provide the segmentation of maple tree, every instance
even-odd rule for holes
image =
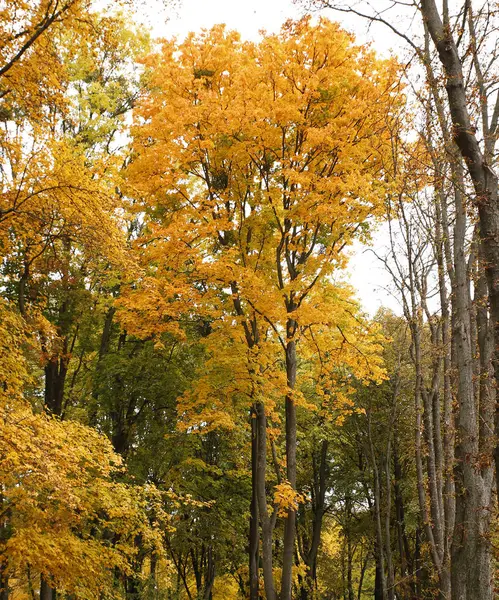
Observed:
[[[176,332],[178,315],[200,313],[213,320],[212,327],[242,346],[241,353],[259,435],[257,496],[262,526],[266,598],[275,598],[271,549],[274,518],[268,515],[265,493],[266,420],[272,416],[278,395],[285,396],[286,481],[280,489],[286,499],[282,587],[281,598],[290,598],[296,507],[296,407],[306,402],[297,384],[298,352],[305,360],[309,352],[319,354],[317,386],[329,390],[337,378],[340,364],[361,379],[380,378],[370,332],[358,328],[357,312],[348,292],[332,282],[331,276],[346,263],[342,250],[356,238],[367,238],[367,218],[382,215],[386,190],[390,186],[391,136],[402,100],[395,62],[378,60],[369,50],[353,46],[353,39],[336,25],[324,20],[314,26],[307,20],[287,24],[279,35],[267,35],[258,45],[240,41],[238,34],[217,27],[197,37],[191,34],[183,43],[166,42],[161,53],[148,59],[150,94],[140,105],[134,135],[135,156],[128,170],[129,194],[143,196],[148,228],[139,242],[145,266],[137,291],[123,298],[123,325],[134,334]],[[204,392],[205,403],[218,415],[227,415],[222,396]],[[225,424],[227,417],[210,415],[202,422]],[[285,363],[269,378],[265,364]],[[269,395],[267,386],[280,380],[280,385]],[[364,344],[369,360],[359,362]],[[228,333],[238,323],[241,329]]]
[[[56,597],[151,599],[366,598],[385,600],[457,595],[480,578],[464,561],[481,566],[480,597],[492,594],[493,506],[493,319],[486,300],[494,294],[491,260],[484,271],[474,206],[464,196],[473,189],[454,145],[430,44],[435,22],[420,49],[428,86],[410,81],[416,105],[407,113],[399,64],[355,43],[354,37],[327,19],[292,21],[252,43],[221,25],[155,46],[119,11],[129,0],[101,4],[87,0],[11,0],[0,8],[0,373],[0,595],[52,600]],[[383,312],[368,320],[343,276],[353,242],[368,242],[372,226],[388,217],[391,256],[383,259],[401,299],[403,317]],[[467,55],[481,98],[466,89],[472,112],[482,108],[488,162],[492,160],[493,130],[486,123],[486,88],[493,75],[479,71],[489,24],[487,10],[477,15],[466,2]],[[466,149],[476,132],[459,130],[461,152]],[[467,409],[476,411],[471,438],[464,430]],[[433,311],[431,284],[438,292],[440,305]],[[470,465],[461,460],[469,447]]]
[[[23,389],[29,380],[27,361],[21,349],[30,342],[24,322],[2,302],[0,367],[4,376],[0,393],[1,424],[0,447],[1,510],[2,530],[0,545],[0,582],[4,595],[9,587],[9,579],[15,589],[33,589],[37,577],[42,576],[41,594],[45,595],[50,587],[56,586],[60,589],[86,597],[95,597],[104,590],[113,591],[117,572],[126,573],[130,568],[135,552],[133,540],[139,534],[152,546],[160,547],[161,534],[150,526],[147,507],[162,502],[153,488],[142,488],[116,482],[115,478],[121,471],[121,458],[114,453],[108,440],[94,430],[75,422],[61,422],[42,413],[35,413],[23,396]],[[167,519],[157,519],[168,527]]]
[[[63,423],[34,411],[21,395],[37,385],[35,377],[27,377],[27,370],[36,370],[38,353],[45,371],[45,405],[54,415],[63,413],[64,383],[71,354],[69,333],[78,331],[74,319],[88,297],[88,271],[104,259],[91,256],[104,247],[97,231],[108,233],[107,258],[117,264],[119,234],[114,214],[116,206],[109,185],[120,154],[109,147],[133,92],[133,77],[123,78],[123,66],[143,42],[123,27],[122,17],[99,17],[88,2],[40,3],[13,2],[2,8],[2,129],[0,142],[2,166],[1,229],[3,292],[9,302],[2,305],[2,322],[5,326],[2,371],[6,373],[1,402],[2,420],[2,595],[7,597],[10,581],[33,590],[39,579],[41,597],[50,598],[55,587],[82,595],[97,596],[103,588],[114,589],[116,574],[129,572],[135,550],[132,541],[138,534],[146,539],[152,533],[146,508],[146,490],[117,483],[120,461],[104,438],[95,431],[73,422]],[[28,366],[21,349],[31,347]]]

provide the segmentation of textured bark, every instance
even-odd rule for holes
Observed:
[[[287,478],[293,490],[296,490],[296,451],[297,447],[296,440],[297,433],[296,414],[296,408],[292,392],[295,388],[297,364],[295,335],[297,323],[291,319],[287,323],[286,367],[287,383],[289,391],[285,399],[286,429],[286,466]],[[284,527],[283,550],[282,583],[280,600],[292,600],[292,569],[294,557],[294,545],[296,522],[296,513],[295,509],[290,509],[287,514]]]
[[[461,61],[447,16],[442,20],[434,0],[421,0],[421,11],[437,51],[446,76],[446,89],[454,132],[455,141],[465,162],[475,190],[474,203],[478,211],[479,218],[480,252],[487,281],[491,323],[494,333],[493,365],[496,385],[499,381],[499,210],[497,174],[492,170],[490,163],[492,157],[497,129],[497,114],[499,107],[499,96],[497,101],[492,122],[489,123],[485,94],[481,94],[482,125],[485,142],[483,152],[477,139],[476,132],[471,123]],[[477,53],[471,1],[466,5],[471,41],[471,48],[478,87],[483,89],[483,78]],[[476,501],[485,501],[488,494],[487,485],[488,473],[483,473],[485,480],[479,483],[477,490],[466,490],[470,500],[477,493]],[[471,414],[465,407],[460,422],[466,431],[469,425],[464,423]],[[491,593],[484,590],[484,584],[480,583],[476,598],[481,598],[482,590],[488,598]],[[467,480],[468,468],[463,465],[463,478]],[[462,448],[462,459],[466,459],[467,448]],[[499,431],[499,425],[496,417],[495,430]],[[495,453],[496,462],[499,458],[497,447]],[[477,556],[477,560],[486,560],[485,556],[479,559],[480,551]],[[482,573],[481,578],[489,581],[486,575]],[[481,568],[476,567],[475,573],[481,572]],[[477,505],[474,510],[481,510]]]

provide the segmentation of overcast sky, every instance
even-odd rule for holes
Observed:
[[[304,9],[299,7],[290,0],[181,0],[173,10],[169,8],[160,10],[162,0],[143,0],[145,20],[151,28],[155,37],[175,37],[182,38],[189,32],[209,28],[215,24],[224,23],[230,28],[238,30],[244,38],[257,40],[261,30],[276,32],[287,19],[298,18],[304,14]],[[357,245],[350,260],[349,281],[355,286],[364,309],[373,315],[380,306],[387,306],[400,313],[399,303],[390,292],[391,286],[390,279],[380,263],[369,249]],[[342,22],[346,29],[353,31],[360,42],[371,42],[380,53],[385,54],[400,47],[398,40],[383,27],[375,27],[367,30],[366,24],[357,18],[330,11],[324,13],[330,18]],[[380,254],[385,254],[386,236],[386,228],[380,227],[378,233],[373,236],[373,249]],[[376,0],[377,5],[385,0]]]

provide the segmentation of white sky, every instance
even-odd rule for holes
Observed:
[[[154,36],[168,38],[174,36],[182,39],[189,32],[211,27],[216,24],[224,23],[231,29],[237,29],[245,39],[258,39],[260,31],[276,32],[287,19],[296,19],[304,14],[304,9],[295,4],[290,0],[181,0],[174,9],[162,7],[162,0],[142,0],[144,20],[151,28]],[[364,309],[372,315],[383,305],[395,311],[400,312],[399,304],[391,292],[392,288],[389,277],[381,264],[367,248],[357,245],[354,250],[350,263],[348,278],[351,284],[357,289],[359,298]],[[330,11],[324,13],[330,18],[342,22],[345,28],[354,32],[359,42],[371,42],[378,51],[383,54],[399,47],[398,39],[383,26],[372,27],[368,32],[365,24],[358,18]],[[378,233],[373,236],[373,248],[381,255],[385,254],[383,248],[386,243],[386,230],[381,226]]]

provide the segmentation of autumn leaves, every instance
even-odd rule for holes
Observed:
[[[392,140],[403,101],[395,62],[378,60],[369,50],[354,45],[352,38],[336,25],[324,20],[315,25],[308,19],[286,25],[280,34],[267,36],[258,44],[241,41],[237,34],[218,27],[180,43],[166,42],[160,52],[148,59],[150,91],[137,108],[133,137],[134,158],[127,170],[128,194],[140,200],[135,208],[144,216],[144,228],[136,243],[142,268],[141,282],[133,285],[120,301],[124,308],[123,321],[129,330],[152,335],[176,330],[179,319],[188,321],[201,316],[211,323],[204,342],[210,357],[203,375],[180,403],[182,419],[195,431],[238,426],[245,412],[258,421],[255,434],[263,443],[254,444],[254,483],[259,501],[251,518],[260,520],[266,597],[276,598],[272,549],[275,519],[267,510],[266,443],[269,428],[280,432],[283,402],[286,410],[282,430],[285,440],[285,481],[275,489],[275,511],[285,517],[281,599],[291,598],[295,514],[300,496],[296,493],[297,410],[300,406],[340,420],[342,413],[351,411],[351,377],[368,382],[382,379],[378,333],[362,317],[348,287],[335,281],[346,261],[345,249],[356,239],[367,238],[367,219],[383,215],[385,194],[392,184]]]
[[[84,597],[138,592],[147,558],[152,576],[167,546],[176,561],[167,533],[180,505],[167,476],[154,478],[161,490],[149,484],[150,464],[141,465],[145,485],[137,485],[123,472],[118,454],[128,459],[152,430],[159,430],[165,402],[153,401],[125,369],[136,359],[144,370],[148,352],[163,359],[166,345],[184,344],[192,364],[187,383],[174,399],[175,422],[168,427],[192,437],[230,431],[252,443],[238,446],[252,470],[250,596],[258,598],[260,564],[267,600],[290,600],[293,586],[296,511],[306,499],[297,482],[299,420],[308,412],[339,425],[356,409],[352,399],[355,381],[368,385],[384,379],[380,331],[364,318],[350,288],[340,280],[350,244],[369,236],[369,223],[384,215],[386,194],[394,188],[393,146],[404,101],[395,61],[378,59],[369,49],[354,45],[353,37],[328,20],[288,22],[281,31],[252,44],[220,25],[180,42],[164,42],[161,50],[143,59],[144,73],[139,81],[138,54],[147,55],[147,39],[124,27],[122,17],[97,16],[85,2],[66,1],[63,13],[53,13],[53,3],[40,1],[35,10],[20,0],[2,14],[5,73],[2,99],[0,237],[3,258],[1,364],[5,373],[1,401],[0,473],[3,485],[0,587],[6,592],[14,578],[32,594],[37,585],[44,600],[52,599],[56,589]],[[142,411],[152,410],[142,440],[136,433]],[[213,586],[213,553],[209,545],[209,589]],[[20,54],[16,51],[18,35],[30,45]],[[134,123],[129,131],[125,116],[133,107]],[[20,80],[26,81],[26,95],[19,95]],[[18,31],[6,22],[19,17]],[[310,578],[316,553],[304,574]],[[281,539],[279,557],[273,546]],[[114,356],[108,350],[117,338]],[[190,464],[205,464],[189,456]]]

